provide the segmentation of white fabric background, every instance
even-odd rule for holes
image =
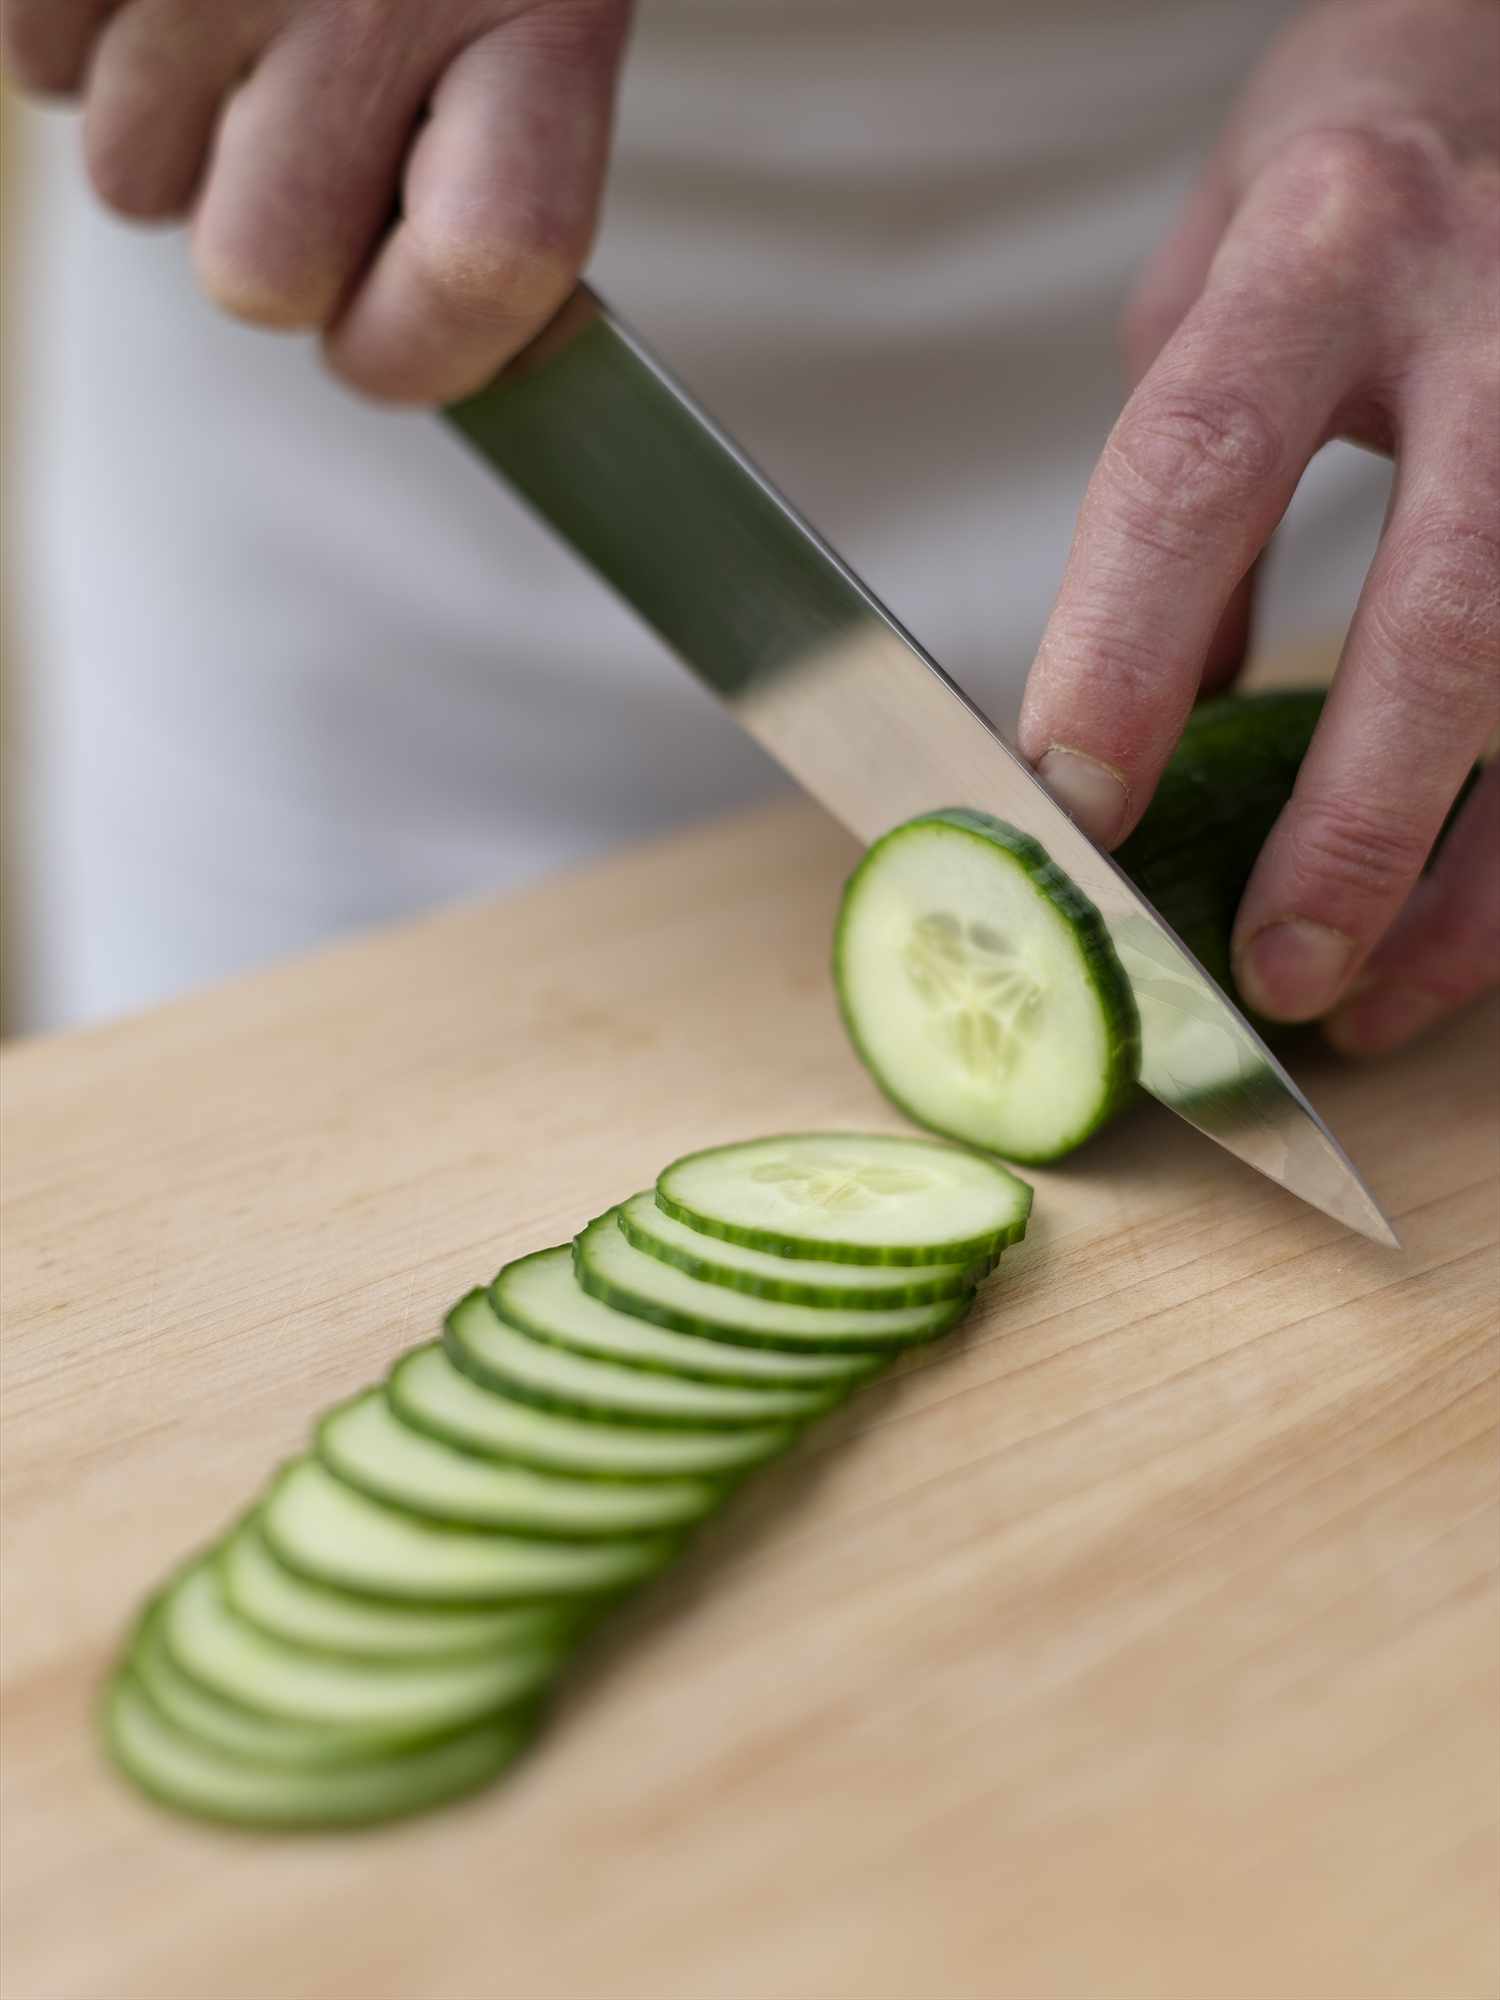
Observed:
[[[371,921],[529,879],[630,837],[770,791],[780,777],[655,642],[432,417],[365,406],[322,374],[312,346],[225,322],[196,295],[180,233],[137,231],[103,216],[83,189],[71,119],[37,116],[36,204],[25,299],[18,551],[27,766],[21,801],[23,1026],[93,1019],[147,1003]],[[1008,722],[1059,579],[1084,483],[1120,401],[1113,325],[1132,274],[1173,215],[1250,60],[1291,8],[1268,0],[646,0],[623,88],[619,141],[594,279],[990,713]],[[1388,467],[1336,446],[1306,479],[1272,562],[1262,630],[1280,640],[1337,632],[1351,611],[1384,508]]]

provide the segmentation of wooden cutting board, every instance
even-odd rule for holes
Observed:
[[[477,2000],[883,2000],[978,1996],[1477,1997],[1495,1990],[1495,1635],[1496,1008],[1482,1004],[1399,1058],[1362,1070],[1305,1047],[1292,1063],[1405,1235],[1404,1257],[1344,1233],[1149,1105],[1038,1182],[1034,1226],[965,1330],[866,1394],[762,1478],[589,1654],[539,1748],[510,1783],[452,1811],[358,1837],[246,1838],[170,1818],[121,1787],[94,1748],[90,1705],[132,1607],[174,1562],[234,1517],[323,1406],[372,1379],[505,1257],[558,1240],[687,1148],[790,1127],[902,1129],[845,1048],[826,971],[831,915],[854,848],[817,811],[798,803],[682,837],[502,903],[389,932],[120,1025],[16,1048],[5,1057],[5,1992],[13,2000]]]

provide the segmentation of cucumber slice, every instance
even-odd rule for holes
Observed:
[[[973,1290],[929,1305],[878,1311],[798,1305],[739,1293],[702,1281],[635,1248],[619,1227],[619,1210],[611,1210],[588,1225],[574,1241],[574,1261],[580,1286],[618,1310],[713,1341],[878,1353],[937,1338],[958,1322],[974,1299]]]
[[[612,1480],[688,1476],[733,1477],[787,1449],[794,1435],[789,1428],[710,1430],[657,1429],[556,1416],[481,1387],[454,1366],[441,1343],[409,1353],[394,1369],[386,1389],[393,1408],[406,1424],[464,1449],[546,1469]]]
[[[667,1215],[704,1234],[785,1257],[857,1264],[927,1265],[987,1260],[1024,1235],[1032,1189],[990,1159],[932,1141],[882,1135],[806,1134],[780,1136],[692,1153],[666,1169],[657,1182],[657,1203]]]
[[[535,1718],[518,1712],[414,1752],[346,1766],[295,1768],[247,1761],[222,1751],[171,1722],[150,1699],[135,1674],[127,1669],[115,1677],[105,1697],[105,1735],[118,1765],[143,1791],[165,1804],[205,1817],[238,1824],[283,1828],[361,1824],[427,1808],[478,1788],[515,1760],[535,1728]]]
[[[144,1619],[129,1650],[129,1663],[157,1708],[173,1723],[223,1752],[260,1762],[300,1766],[356,1763],[418,1747],[481,1718],[473,1714],[447,1729],[392,1729],[384,1731],[332,1727],[260,1713],[214,1692],[183,1670],[166,1642],[162,1601]],[[495,1714],[504,1704],[491,1704],[481,1715]]]
[[[440,1521],[513,1529],[520,1533],[573,1538],[601,1538],[678,1527],[702,1519],[722,1498],[718,1485],[692,1480],[624,1483],[573,1479],[495,1463],[457,1450],[406,1427],[393,1412],[383,1390],[374,1389],[329,1414],[316,1430],[316,1454],[343,1481],[378,1499]]]
[[[873,844],[846,887],[835,936],[834,965],[841,1006],[854,1047],[890,1100],[921,1125],[1019,1161],[1049,1161],[1079,1144],[1134,1094],[1140,1032],[1133,995],[1099,914],[1033,839],[984,814],[954,808],[908,822]]]
[[[684,1333],[664,1330],[678,1322],[656,1322],[655,1314],[639,1315],[629,1305],[619,1310],[581,1282],[575,1243],[529,1256],[504,1267],[491,1286],[491,1301],[500,1317],[536,1338],[602,1358],[703,1380],[844,1391],[870,1373],[876,1364],[860,1354],[751,1352],[697,1337],[697,1327],[687,1327]]]
[[[254,1516],[238,1528],[219,1552],[218,1561],[226,1598],[233,1609],[263,1631],[301,1646],[377,1661],[438,1659],[482,1650],[568,1643],[581,1631],[588,1610],[571,1604],[518,1606],[499,1609],[459,1609],[403,1603],[382,1603],[309,1581],[284,1568],[267,1545]]]
[[[651,1371],[607,1363],[550,1343],[498,1318],[486,1293],[475,1291],[450,1313],[444,1332],[451,1360],[474,1380],[512,1396],[576,1415],[600,1415],[618,1422],[700,1428],[743,1424],[758,1427],[806,1419],[831,1407],[838,1398],[837,1389],[755,1388],[684,1380]],[[566,1264],[561,1273],[579,1298],[586,1299]]]
[[[227,1709],[228,1721],[182,1712],[177,1719],[227,1748],[248,1755],[274,1755],[275,1738],[260,1734],[269,1725],[294,1725],[302,1734],[288,1739],[294,1758],[387,1754],[396,1745],[429,1740],[473,1724],[535,1694],[554,1677],[569,1650],[559,1645],[522,1645],[444,1661],[394,1664],[336,1658],[302,1649],[257,1630],[229,1608],[215,1565],[203,1561],[182,1575],[164,1595],[155,1614],[155,1628],[174,1668]],[[158,1704],[171,1715],[175,1707],[158,1694]],[[154,1686],[149,1672],[139,1669],[148,1686]]]
[[[685,1272],[691,1277],[762,1298],[815,1307],[889,1310],[928,1304],[970,1291],[993,1267],[993,1260],[920,1266],[860,1265],[788,1258],[705,1235],[668,1215],[658,1206],[654,1190],[648,1190],[625,1201],[617,1211],[620,1229],[635,1248]]]
[[[680,1538],[661,1537],[592,1542],[540,1540],[428,1523],[347,1487],[315,1459],[294,1460],[274,1485],[261,1514],[262,1533],[281,1563],[313,1580],[377,1597],[455,1604],[574,1598],[620,1591],[648,1577],[672,1555]]]

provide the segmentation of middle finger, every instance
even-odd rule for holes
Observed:
[[[372,6],[331,0],[299,17],[273,45],[225,110],[193,232],[194,258],[203,287],[224,310],[257,323],[291,329],[319,329],[330,322],[394,208],[403,155],[429,89],[461,27],[457,9],[402,7],[394,0]]]

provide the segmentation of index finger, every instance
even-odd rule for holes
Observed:
[[[1226,605],[1281,518],[1307,462],[1332,431],[1368,341],[1363,296],[1378,294],[1379,216],[1356,216],[1349,226],[1357,239],[1335,260],[1315,243],[1341,193],[1338,163],[1310,152],[1246,200],[1214,262],[1203,294],[1131,398],[1109,439],[1087,492],[1061,590],[1028,682],[1018,745],[1061,801],[1102,845],[1115,845],[1142,814],[1194,700],[1210,643]]]
[[[371,395],[418,403],[442,403],[477,390],[549,320],[575,285],[592,241],[607,160],[617,63],[628,17],[623,0],[555,0],[518,14],[462,51],[433,92],[430,117],[414,143],[405,176],[403,214],[326,339],[327,358],[344,378]]]

